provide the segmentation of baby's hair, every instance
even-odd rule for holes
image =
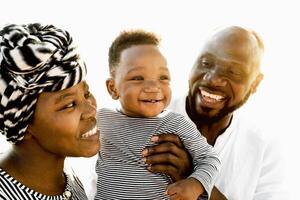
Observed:
[[[160,39],[156,34],[139,29],[136,30],[122,31],[112,43],[109,49],[109,68],[111,77],[115,76],[114,75],[115,70],[118,65],[120,61],[121,52],[126,49],[132,47],[130,46],[139,45],[153,45],[158,46],[160,42]]]

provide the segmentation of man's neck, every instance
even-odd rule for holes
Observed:
[[[234,113],[230,113],[227,115],[218,120],[212,122],[208,122],[204,120],[199,119],[197,116],[198,115],[193,114],[193,110],[190,106],[190,103],[187,97],[186,102],[186,111],[190,119],[196,124],[197,128],[201,133],[202,135],[206,137],[207,141],[210,145],[214,145],[219,135],[220,135],[225,132],[225,131],[228,127],[230,125],[233,114]]]
[[[214,146],[215,143],[218,137],[219,136],[223,133],[224,133],[226,129],[227,129],[231,122],[232,116],[232,114],[230,114],[219,120],[215,122],[207,124],[200,121],[195,121],[193,122],[197,125],[197,129],[201,132],[202,135],[206,137],[207,141],[209,144]]]

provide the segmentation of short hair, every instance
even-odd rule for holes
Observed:
[[[160,38],[156,34],[139,29],[135,30],[122,31],[112,43],[109,49],[109,60],[108,58],[110,75],[113,77],[114,76],[114,72],[118,64],[119,64],[122,51],[135,45],[153,45],[158,46],[160,43]]]

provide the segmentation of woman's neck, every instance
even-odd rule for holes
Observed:
[[[14,145],[0,161],[0,167],[17,180],[26,186],[40,193],[48,195],[58,195],[64,192],[66,182],[65,177],[63,172],[64,166],[64,161],[65,157],[59,157],[49,152],[42,150],[38,145],[31,141],[22,141],[20,144]]]

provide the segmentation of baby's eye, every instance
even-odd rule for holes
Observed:
[[[165,75],[161,75],[160,78],[160,80],[169,80],[169,76]]]
[[[132,80],[143,80],[145,79],[141,76],[135,76],[130,79]]]

